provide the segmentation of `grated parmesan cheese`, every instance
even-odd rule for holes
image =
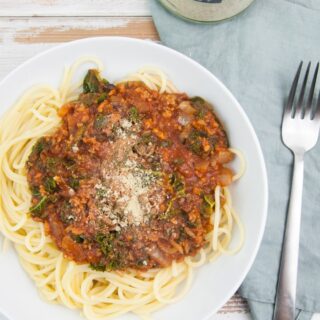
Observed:
[[[164,200],[162,194],[162,190],[158,184],[158,180],[151,170],[145,169],[141,163],[141,158],[132,151],[132,146],[138,141],[138,136],[134,133],[137,129],[135,124],[133,124],[126,119],[120,120],[120,127],[116,128],[116,138],[113,142],[112,149],[111,161],[107,161],[102,169],[102,177],[101,182],[95,185],[96,195],[96,201],[99,212],[98,217],[112,225],[114,230],[118,231],[131,225],[137,226],[148,222],[154,213],[158,212],[160,203]],[[130,128],[130,131],[126,130]]]

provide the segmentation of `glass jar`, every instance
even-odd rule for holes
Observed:
[[[218,21],[230,18],[246,9],[254,0],[159,0],[162,5],[174,14],[183,18],[186,19],[197,22],[203,22],[205,23]]]

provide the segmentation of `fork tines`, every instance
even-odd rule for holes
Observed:
[[[311,62],[309,62],[306,69],[297,103],[295,105],[295,96],[303,64],[303,62],[301,61],[295,76],[290,92],[287,104],[285,110],[285,114],[290,114],[291,118],[295,118],[296,115],[300,117],[301,119],[308,118],[312,120],[316,117],[316,118],[320,118],[320,89],[319,92],[317,101],[314,105],[313,101],[314,93],[316,86],[317,77],[319,69],[319,61],[317,64],[315,69],[310,87],[309,92],[306,103],[304,105],[304,98],[309,76],[311,66]]]

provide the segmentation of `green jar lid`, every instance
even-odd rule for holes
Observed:
[[[162,5],[167,9],[174,14],[183,18],[196,22],[203,22],[205,23],[219,21],[230,18],[236,15],[246,9],[255,0],[159,0]]]

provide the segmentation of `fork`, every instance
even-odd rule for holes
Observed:
[[[278,284],[276,298],[274,314],[273,320],[293,320],[295,317],[295,305],[298,263],[299,247],[300,227],[304,168],[304,154],[313,148],[316,144],[318,139],[320,124],[320,91],[316,104],[313,103],[317,77],[319,68],[319,62],[316,66],[306,103],[304,105],[304,97],[310,71],[311,62],[308,64],[302,84],[297,103],[295,103],[295,97],[303,63],[300,63],[291,88],[287,104],[284,110],[282,124],[282,138],[283,142],[292,152],[294,156],[294,167],[289,206],[287,214],[285,232],[282,250]]]

